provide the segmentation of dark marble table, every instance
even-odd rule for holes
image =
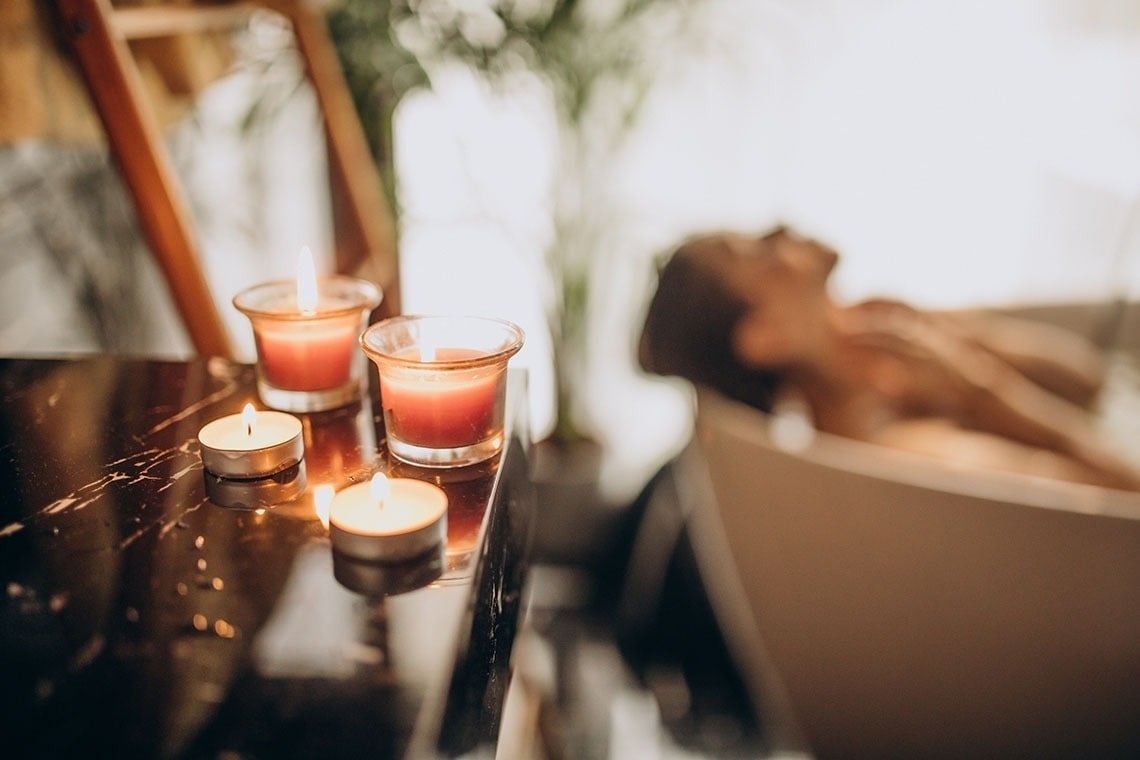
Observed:
[[[252,367],[219,360],[160,362],[99,357],[70,360],[0,359],[0,755],[193,758],[426,757],[478,753],[494,745],[506,687],[509,656],[519,614],[534,491],[528,479],[524,373],[512,371],[508,402],[508,442],[501,457],[486,465],[452,471],[417,470],[388,460],[375,392],[356,405],[303,418],[308,489],[295,501],[253,511],[221,507],[206,498],[196,435],[201,425],[256,400]],[[373,469],[435,481],[449,494],[447,551],[399,569],[347,564],[333,552],[311,493],[322,482],[339,487],[368,477]]]

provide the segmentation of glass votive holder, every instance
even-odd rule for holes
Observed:
[[[307,309],[299,305],[297,284],[291,281],[276,281],[253,286],[236,294],[233,305],[250,319],[257,355],[257,386],[259,397],[267,406],[280,410],[298,412],[316,412],[343,406],[362,397],[366,389],[365,361],[358,349],[358,339],[382,298],[380,290],[370,282],[349,276],[330,276],[317,280],[315,306]]]
[[[487,317],[399,316],[383,320],[369,327],[359,339],[364,352],[377,367],[381,402],[389,452],[398,460],[425,467],[455,467],[469,465],[495,457],[502,449],[508,360],[522,348],[524,337],[522,330],[511,322]]]

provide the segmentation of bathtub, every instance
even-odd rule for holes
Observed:
[[[812,753],[819,758],[1033,758],[1140,757],[1140,494],[1016,475],[952,468],[921,457],[824,434],[776,445],[777,419],[700,388],[694,442],[683,456],[692,504],[690,531],[706,586],[740,664],[770,686],[775,678]],[[1025,311],[1086,330],[1106,328],[1104,316],[1076,307]],[[1118,312],[1104,338],[1129,348],[1140,331]],[[1136,322],[1140,309],[1125,314]]]

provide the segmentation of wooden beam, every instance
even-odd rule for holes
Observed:
[[[354,240],[338,234],[337,271],[365,277],[380,286],[385,296],[378,313],[386,316],[400,313],[397,242],[394,222],[390,207],[381,187],[379,176],[324,19],[318,10],[303,2],[268,2],[292,22],[299,50],[306,64],[324,119],[335,195],[342,201],[343,226],[354,232]]]
[[[186,33],[240,27],[258,9],[253,3],[238,3],[205,6],[189,5],[133,6],[113,8],[113,26],[126,40],[166,37]]]

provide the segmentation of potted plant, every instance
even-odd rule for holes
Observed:
[[[623,511],[606,504],[598,485],[605,451],[591,418],[583,383],[593,358],[592,323],[598,306],[598,280],[612,261],[615,233],[624,220],[603,195],[615,158],[630,134],[666,54],[676,55],[676,45],[690,37],[690,12],[701,4],[692,0],[579,0],[451,2],[447,0],[344,0],[330,18],[330,26],[367,132],[374,137],[374,148],[393,208],[397,209],[391,165],[391,117],[400,97],[414,87],[431,86],[431,72],[442,64],[464,63],[494,85],[507,86],[523,77],[544,87],[556,128],[557,157],[550,190],[551,237],[542,261],[544,305],[551,342],[555,403],[554,423],[548,435],[535,446],[532,473],[544,511],[535,549],[538,554],[578,560],[602,559],[610,551],[602,537],[614,536]]]
[[[536,76],[547,89],[557,125],[558,165],[551,193],[553,238],[545,254],[547,324],[552,338],[556,405],[550,440],[566,446],[594,438],[579,390],[582,370],[590,360],[589,319],[596,294],[591,282],[611,251],[605,237],[616,221],[601,204],[591,202],[606,168],[633,127],[660,61],[649,53],[667,48],[681,36],[694,3],[690,0],[553,0],[523,3],[516,0],[486,0],[462,3],[437,0],[342,0],[330,15],[330,28],[376,155],[390,200],[396,208],[391,158],[392,114],[401,96],[413,88],[430,85],[430,71],[438,64],[460,62],[479,72],[491,83],[505,83],[521,73]]]

